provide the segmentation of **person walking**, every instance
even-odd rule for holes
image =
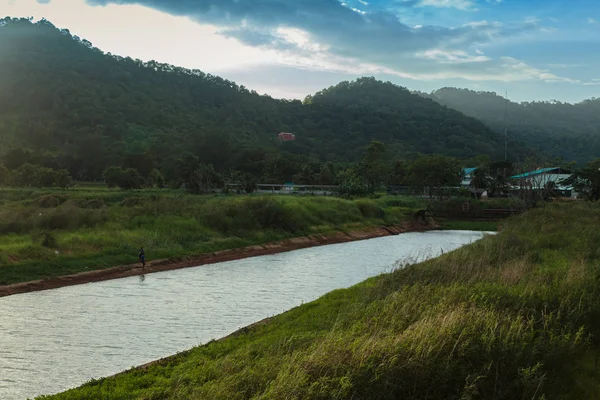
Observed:
[[[145,266],[145,254],[144,249],[142,246],[138,254],[139,260],[142,264],[142,268],[146,267]]]

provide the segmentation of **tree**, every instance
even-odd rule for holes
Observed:
[[[40,182],[40,167],[29,163],[25,163],[15,170],[13,175],[14,179],[14,183],[18,186],[27,187],[35,186],[39,186]]]
[[[71,176],[68,171],[69,170],[63,169],[56,171],[54,175],[54,185],[55,185],[63,189],[67,189],[68,188],[72,185],[73,181]]]
[[[21,148],[15,148],[17,149],[12,149],[7,152],[4,157],[4,164],[8,169],[13,170],[18,168],[27,163],[31,163],[32,159],[32,153]]]
[[[146,180],[146,186],[151,187],[155,187],[162,188],[164,185],[164,178],[162,174],[155,168],[153,168],[150,172]]]
[[[433,190],[448,186],[453,187],[459,185],[462,177],[462,170],[460,162],[455,158],[438,155],[427,155],[419,157],[411,163],[408,173],[408,180],[412,185],[427,188],[432,196]]]
[[[104,171],[103,175],[105,182],[109,188],[113,188],[116,186],[125,190],[138,189],[143,186],[144,180],[138,171],[132,168],[124,169],[118,166],[111,166]]]
[[[224,181],[222,176],[216,172],[212,164],[204,164],[195,156],[191,154],[185,154],[177,163],[179,176],[185,185],[187,189],[193,193],[207,193],[212,189],[218,186],[222,186]]]
[[[256,180],[252,175],[245,173],[244,173],[241,178],[241,184],[244,191],[249,194],[253,193],[257,188],[257,184]]]
[[[366,154],[356,167],[357,176],[364,180],[368,186],[370,191],[374,192],[381,184],[386,182],[389,171],[388,167],[384,160],[385,150],[385,145],[379,141],[372,141],[366,149]]]
[[[140,173],[135,169],[131,168],[126,168],[123,172],[118,182],[118,186],[122,189],[127,190],[136,189],[140,189],[144,182],[144,180]]]
[[[485,191],[490,189],[493,185],[493,180],[489,174],[489,169],[485,166],[478,167],[472,174],[473,176],[470,186],[477,191]]]
[[[568,179],[560,183],[567,185],[572,185],[575,191],[582,194],[587,200],[594,202],[600,200],[600,158],[587,163],[584,168],[578,170]]]
[[[103,178],[109,189],[111,189],[117,186],[124,172],[122,168],[118,166],[112,166],[108,168],[103,172]]]
[[[334,185],[335,183],[335,170],[333,164],[329,162],[321,166],[321,169],[319,173],[319,184],[324,185]]]
[[[403,160],[396,160],[394,163],[390,178],[390,184],[397,185],[402,185],[406,184],[408,176],[409,163]]]
[[[38,175],[39,177],[38,186],[43,187],[51,187],[55,184],[56,178],[56,172],[52,169],[38,166]]]
[[[319,163],[309,163],[301,166],[299,172],[293,176],[293,181],[298,184],[311,185],[317,183],[319,175],[320,167]]]

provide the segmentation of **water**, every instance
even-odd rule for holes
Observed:
[[[410,233],[362,241],[310,248],[284,253],[178,270],[0,298],[0,400],[20,400],[39,395],[59,392],[82,384],[93,378],[100,378],[201,344],[226,335],[244,326],[313,300],[334,289],[348,287],[378,274],[391,271],[396,261],[417,261],[447,252],[481,238],[484,233],[460,231]]]

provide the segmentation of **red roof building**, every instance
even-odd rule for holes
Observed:
[[[278,139],[281,141],[294,141],[295,139],[295,135],[291,133],[287,133],[283,132],[278,135]]]

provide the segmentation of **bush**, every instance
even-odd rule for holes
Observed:
[[[374,201],[370,200],[356,200],[356,204],[360,211],[363,217],[368,218],[379,218],[383,219],[385,216],[385,211],[378,206]]]
[[[41,241],[42,246],[49,248],[56,248],[57,246],[57,241],[55,237],[50,233],[49,232],[46,232],[42,233],[42,243]]]
[[[108,187],[111,188],[117,186],[122,189],[127,190],[134,189],[138,189],[142,187],[144,183],[144,179],[136,169],[130,168],[126,169],[116,166],[112,166],[103,171],[103,177]],[[157,175],[153,178],[159,179]]]
[[[305,231],[313,220],[307,210],[294,202],[289,202],[269,197],[260,197],[256,198],[244,198],[243,201],[228,200],[215,207],[213,202],[205,212],[203,218],[211,229],[224,233],[232,233],[244,236],[247,231],[276,230],[293,233],[297,233]]]
[[[47,195],[39,198],[37,202],[38,206],[42,208],[53,208],[58,207],[61,203],[61,199],[55,196],[51,195]]]
[[[138,206],[144,204],[144,199],[140,197],[127,197],[119,204],[123,207],[133,207]]]
[[[72,179],[68,171],[64,169],[56,171],[53,169],[27,163],[20,167],[11,174],[13,183],[14,185],[24,187],[48,187],[57,186],[63,188],[68,188],[72,183]]]
[[[92,200],[88,200],[80,207],[87,209],[100,209],[105,207],[106,203],[101,199],[90,199]]]
[[[88,210],[78,207],[74,201],[68,201],[56,209],[49,209],[36,215],[32,215],[30,219],[30,224],[34,227],[38,227],[44,229],[75,229],[83,227],[92,227],[105,222],[108,220],[108,214],[103,210]]]
[[[342,183],[339,187],[338,191],[338,195],[344,198],[350,198],[365,197],[372,193],[372,191],[369,186],[357,180],[349,180],[351,181],[346,181]]]

